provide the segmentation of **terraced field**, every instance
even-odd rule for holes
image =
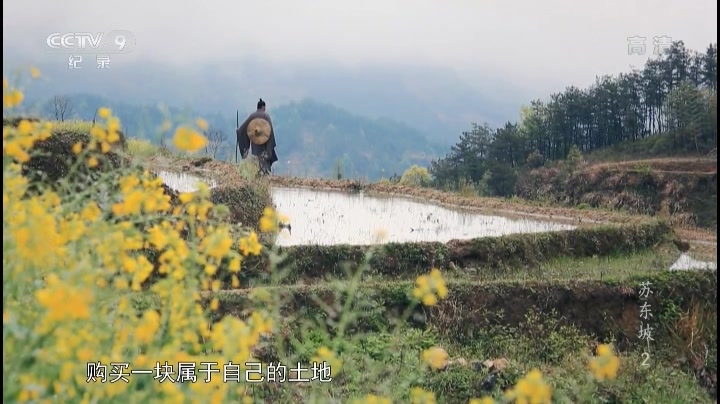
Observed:
[[[710,403],[716,400],[717,350],[717,302],[716,249],[711,231],[668,222],[662,215],[645,216],[600,209],[579,209],[489,198],[466,197],[427,189],[347,181],[327,181],[276,177],[255,179],[252,167],[158,154],[136,161],[110,127],[111,115],[103,131],[46,133],[42,126],[7,127],[6,136],[21,159],[25,147],[34,146],[25,163],[4,166],[4,257],[4,333],[4,401],[135,402],[389,402],[438,403],[510,402],[523,395],[540,402],[577,403],[595,402]],[[273,381],[244,376],[240,382],[186,369],[182,374],[198,382],[159,382],[180,375],[179,363],[221,367],[226,378],[233,366],[246,371],[258,364]],[[90,382],[100,365],[119,362],[150,376],[132,375],[128,383]],[[103,146],[112,133],[120,145]],[[326,374],[310,363],[327,363]]]
[[[713,402],[716,366],[705,352],[715,352],[716,341],[709,331],[716,328],[716,280],[714,251],[696,247],[710,241],[694,239],[692,249],[667,225],[652,218],[599,211],[543,208],[479,198],[472,200],[428,190],[390,189],[387,185],[281,178],[271,179],[271,192],[277,211],[290,215],[290,227],[281,229],[270,257],[249,262],[242,271],[241,287],[203,294],[207,301],[217,300],[220,313],[241,317],[257,303],[258,290],[273,298],[259,304],[275,308],[282,324],[279,331],[255,350],[263,362],[308,362],[319,347],[328,346],[342,355],[342,372],[327,386],[304,384],[266,386],[255,392],[268,400],[301,400],[321,391],[327,402],[343,402],[341,398],[396,390],[398,386],[419,385],[435,393],[438,402],[459,403],[485,395],[497,395],[532,368],[540,368],[556,389],[556,402]],[[599,342],[613,342],[621,352],[622,364],[618,380],[604,385],[585,377],[588,356]],[[433,307],[415,303],[412,296],[418,278],[433,268],[441,269],[449,293]],[[213,161],[210,168],[187,169],[184,178],[164,174],[185,189],[200,175],[240,182],[228,167]],[[643,304],[642,285],[653,284],[649,304],[656,309],[654,341],[648,343],[641,338]],[[447,362],[437,371],[422,370],[422,349],[440,346],[448,353]]]

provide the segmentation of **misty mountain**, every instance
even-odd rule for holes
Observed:
[[[275,173],[317,177],[336,177],[339,171],[344,178],[366,177],[375,180],[401,173],[413,164],[427,166],[431,160],[444,154],[445,147],[442,143],[428,139],[426,135],[402,123],[385,118],[372,119],[353,114],[335,106],[309,99],[277,106],[271,113],[277,136],[279,160],[274,167]],[[114,114],[120,118],[123,130],[130,137],[146,139],[156,144],[170,141],[171,133],[161,134],[162,123],[169,119],[176,125],[193,122],[198,117],[205,118],[213,129],[221,132],[222,142],[216,158],[235,161],[235,130],[237,123],[237,114],[202,113],[186,108],[179,108],[172,106],[150,106],[126,103],[91,94],[75,94],[66,97],[68,104],[64,119],[92,120],[98,108],[104,106],[111,108]],[[26,112],[31,115],[57,119],[54,100],[50,98],[42,101],[31,100]],[[241,123],[245,118],[248,111],[238,111]]]
[[[385,118],[371,119],[352,114],[334,106],[308,99],[278,107],[273,113],[273,120],[278,136],[278,142],[284,142],[279,149],[281,163],[287,164],[287,171],[294,175],[318,177],[336,176],[339,170],[343,177],[376,179],[398,175],[413,164],[428,166],[431,160],[444,154],[445,148],[442,143],[427,139],[424,134],[404,124]]]
[[[163,103],[189,109],[203,114],[226,113],[232,117],[236,109],[250,111],[260,97],[267,101],[270,112],[279,105],[310,98],[371,118],[388,118],[408,125],[449,147],[461,133],[469,128],[471,122],[488,123],[492,126],[498,126],[517,119],[519,106],[529,98],[493,77],[488,77],[483,88],[474,88],[451,71],[422,67],[353,67],[329,65],[314,66],[273,64],[250,61],[210,65],[199,62],[197,66],[174,67],[157,63],[124,61],[121,54],[111,60],[109,69],[97,69],[93,55],[86,55],[82,69],[74,70],[68,68],[67,55],[35,55],[35,60],[14,56],[11,51],[4,50],[4,73],[24,63],[31,62],[41,69],[45,81],[27,87],[26,94],[36,99],[44,99],[60,94],[90,93],[131,104],[150,104]]]

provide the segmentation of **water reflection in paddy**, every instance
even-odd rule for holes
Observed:
[[[384,198],[336,192],[289,188],[273,188],[272,197],[279,212],[290,217],[292,226],[291,235],[287,230],[283,231],[277,242],[282,245],[324,244],[372,244],[376,242],[378,229],[383,229],[388,242],[448,241],[452,239],[466,239],[491,236],[499,236],[516,233],[531,233],[574,229],[573,225],[526,219],[519,219],[454,210],[432,204],[427,204],[404,198]]]

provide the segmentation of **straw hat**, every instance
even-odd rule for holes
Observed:
[[[271,127],[268,121],[264,119],[260,118],[254,118],[248,125],[247,131],[250,141],[254,144],[259,145],[263,145],[268,141],[271,134]]]

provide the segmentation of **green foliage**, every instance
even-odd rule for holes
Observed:
[[[673,89],[665,101],[666,107],[669,112],[668,129],[674,134],[673,143],[674,148],[686,151],[690,150],[698,153],[709,150],[716,146],[716,140],[713,136],[716,132],[716,111],[712,110],[713,106],[711,97],[717,97],[708,91],[703,91],[689,80],[685,80]]]
[[[518,178],[517,171],[509,166],[504,164],[493,164],[483,176],[482,183],[490,196],[509,197],[515,195],[515,189]]]
[[[254,158],[247,158],[240,161],[237,167],[237,171],[241,177],[246,180],[253,180],[259,178],[259,162]]]
[[[58,133],[61,132],[78,133],[89,134],[94,124],[90,121],[80,120],[67,120],[63,121],[53,121],[53,130]]]
[[[22,166],[26,176],[32,181],[52,184],[74,171],[91,173],[97,171],[86,168],[83,161],[79,161],[73,150],[73,146],[78,143],[86,147],[90,141],[91,137],[89,132],[90,126],[74,121],[62,123],[68,129],[53,129],[51,136],[47,139],[37,142],[34,147],[35,151],[30,160]],[[125,140],[121,135],[121,139],[107,155],[107,159],[100,162],[101,170],[107,170],[127,164],[127,160],[117,153],[125,147]]]
[[[211,190],[210,200],[215,204],[227,206],[230,214],[229,219],[232,224],[241,224],[248,227],[255,227],[262,215],[265,207],[272,206],[272,199],[268,187],[257,183],[249,183],[240,185],[216,187]]]
[[[141,161],[153,156],[164,155],[168,155],[167,151],[164,150],[158,146],[145,139],[129,138],[127,142],[127,151],[130,155],[136,159]]]
[[[492,187],[490,183],[500,167],[525,171],[539,168],[547,161],[568,160],[564,167],[566,173],[572,172],[583,159],[582,155],[615,146],[612,153],[625,158],[651,155],[704,154],[716,147],[717,131],[716,115],[717,67],[717,48],[715,43],[704,53],[689,53],[682,41],[674,43],[667,54],[648,61],[643,70],[637,70],[614,77],[602,76],[588,89],[568,87],[564,92],[553,94],[547,102],[536,100],[523,107],[520,124],[507,123],[504,127],[492,129],[485,125],[472,124],[472,131],[463,133],[448,155],[431,163],[430,171],[438,188],[449,186],[459,189],[459,181],[467,179],[474,183],[484,182],[482,191],[498,195],[513,194],[505,189],[511,182],[506,174],[496,181],[503,184]]]
[[[424,187],[430,184],[431,180],[430,174],[426,168],[415,165],[407,169],[402,175],[398,184],[402,185],[418,187]]]
[[[578,166],[583,162],[583,156],[581,151],[576,146],[572,146],[565,161],[567,169],[571,172],[578,168]]]
[[[452,263],[461,267],[468,266],[480,267],[487,273],[527,270],[527,265],[536,265],[561,257],[583,257],[604,256],[642,251],[652,247],[666,238],[670,234],[671,228],[664,222],[651,222],[645,224],[625,226],[600,226],[589,228],[581,228],[564,232],[522,234],[457,241],[450,245],[437,242],[413,243],[390,243],[376,247],[339,245],[327,246],[296,246],[281,248],[287,279],[295,281],[301,279],[329,279],[348,276],[348,271],[352,273],[365,264],[369,273],[397,277],[415,276],[425,271],[428,266],[447,267]],[[249,279],[258,278],[263,274],[249,270],[244,275]],[[374,253],[366,263],[363,258],[371,249]],[[259,264],[257,268],[266,268],[266,264]]]
[[[536,150],[531,153],[528,156],[526,160],[526,167],[530,169],[541,168],[544,164],[544,158],[540,152]]]
[[[560,316],[555,309],[543,312],[532,306],[525,315],[525,320],[518,325],[518,332],[516,336],[520,343],[529,347],[532,352],[536,352],[539,360],[546,363],[557,364],[562,363],[568,356],[575,355],[588,345],[589,341],[575,327],[563,323],[559,320]]]
[[[289,352],[291,358],[309,358],[319,346],[328,346],[342,355],[343,372],[336,382],[336,396],[358,396],[370,392],[396,391],[412,385],[419,385],[435,393],[438,402],[464,402],[483,395],[502,396],[504,388],[515,384],[525,372],[534,367],[543,369],[553,386],[555,400],[590,401],[587,397],[621,400],[644,397],[661,403],[669,397],[692,397],[699,402],[707,402],[708,396],[693,379],[694,370],[667,366],[684,347],[678,345],[665,345],[675,340],[671,333],[658,333],[653,348],[653,367],[642,368],[641,347],[634,342],[628,345],[621,343],[626,337],[635,342],[636,328],[625,328],[626,334],[616,334],[616,325],[622,323],[626,312],[638,309],[641,303],[630,295],[642,282],[651,281],[653,292],[652,308],[664,301],[676,301],[673,317],[655,318],[657,329],[671,328],[679,331],[675,325],[683,312],[694,311],[706,317],[716,311],[716,303],[706,300],[702,306],[694,306],[692,296],[712,293],[717,284],[714,274],[685,272],[671,276],[655,273],[619,283],[599,281],[577,281],[567,284],[509,282],[476,284],[457,282],[448,283],[451,298],[440,305],[413,309],[407,297],[413,285],[407,282],[400,291],[397,285],[387,281],[376,284],[356,283],[359,276],[344,284],[326,284],[300,288],[289,286],[273,289],[285,309],[283,314],[288,320],[287,339],[294,341]],[[592,354],[594,344],[599,341],[617,343],[622,350],[622,362],[617,381],[598,383],[588,376],[588,356]],[[442,371],[429,371],[419,360],[422,350],[434,346],[443,347],[449,354],[450,364]],[[221,307],[231,312],[251,305],[251,299],[242,294],[225,294]],[[484,385],[491,372],[481,363],[498,358],[508,359],[508,367],[498,373],[494,387]],[[352,316],[355,327],[348,328],[344,338],[338,336],[339,325],[345,316]],[[703,332],[695,337],[707,344],[713,341],[709,332]],[[380,313],[367,313],[367,307],[380,308]],[[363,321],[369,316],[384,320],[373,322]],[[352,312],[342,307],[354,307]],[[346,305],[355,296],[351,306]]]

